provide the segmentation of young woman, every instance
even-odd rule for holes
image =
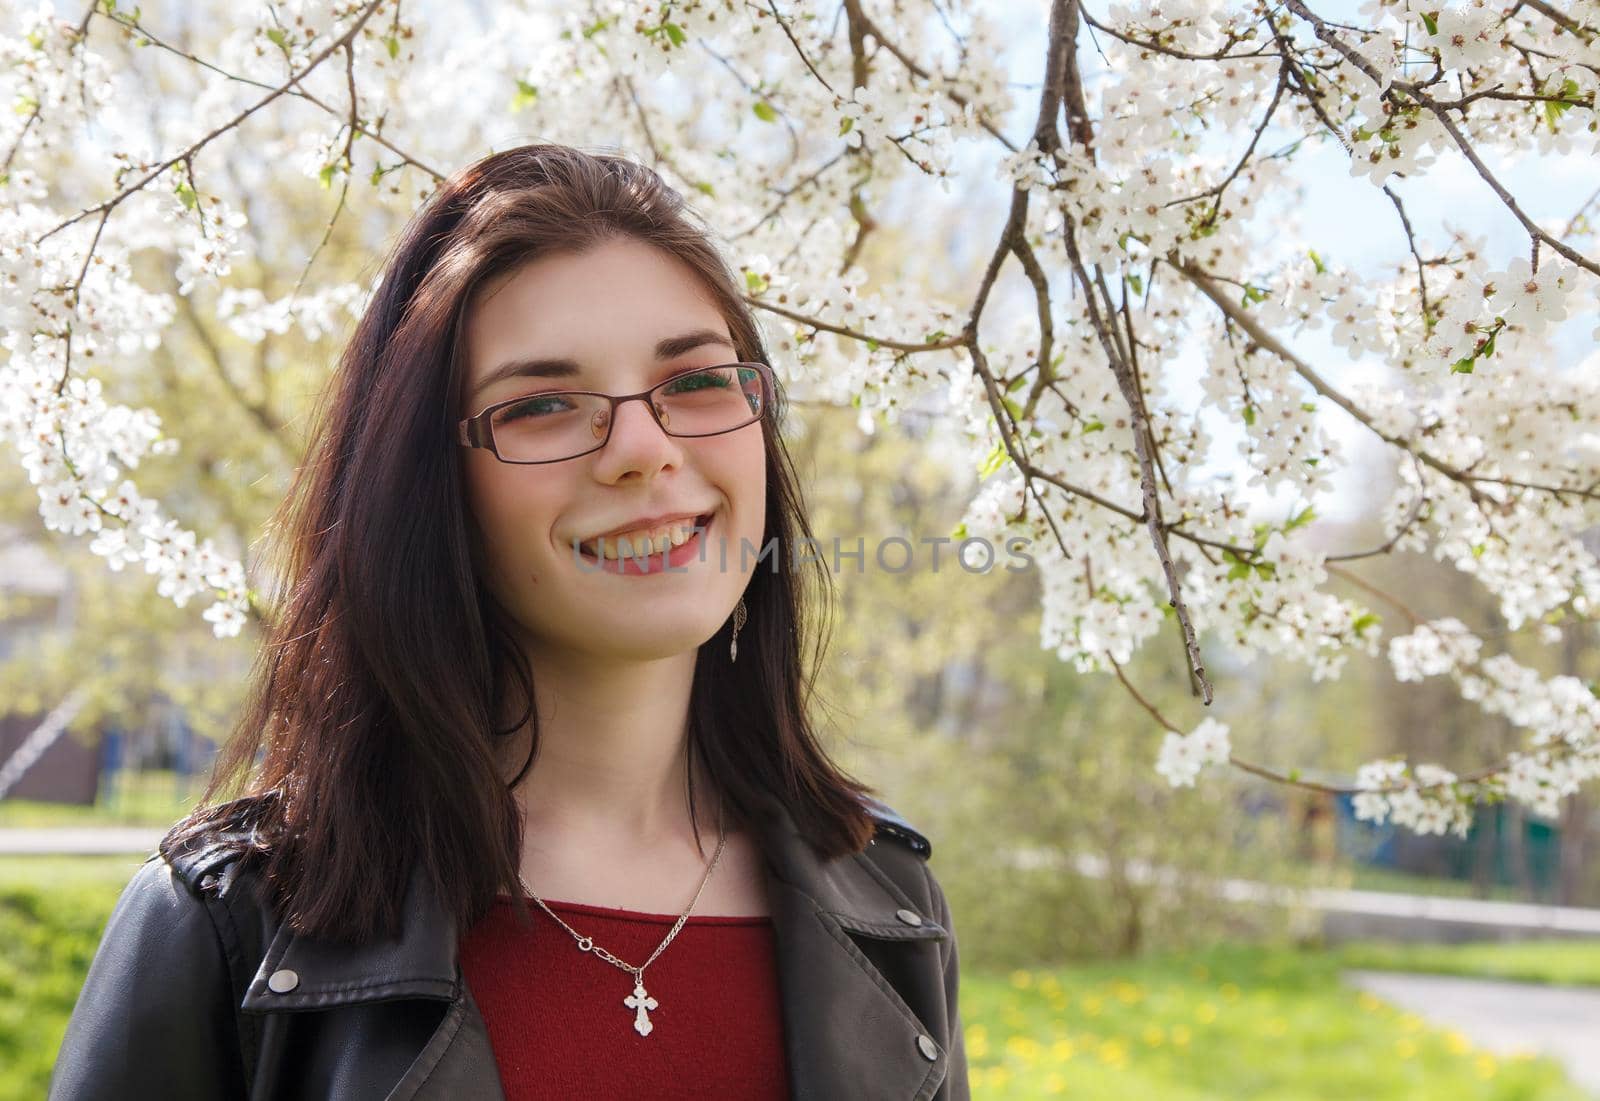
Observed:
[[[52,1099],[665,1098],[967,1099],[954,927],[923,836],[829,762],[807,722],[808,674],[821,650],[810,614],[830,583],[825,567],[791,568],[792,548],[811,533],[780,432],[785,400],[737,282],[679,196],[648,169],[617,156],[540,144],[497,153],[455,174],[407,227],[343,358],[279,521],[281,592],[245,710],[199,809],[174,828],[126,888],[108,924],[59,1053]]]

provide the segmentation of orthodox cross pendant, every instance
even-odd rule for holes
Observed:
[[[623,999],[625,1006],[636,1010],[634,1029],[642,1036],[648,1035],[653,1030],[653,1024],[649,1018],[648,1011],[658,1009],[658,1001],[647,994],[641,979],[636,979],[633,994]]]

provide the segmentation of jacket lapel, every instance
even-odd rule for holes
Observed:
[[[293,934],[286,924],[279,924],[240,1005],[243,1010],[254,1012],[319,1008],[409,997],[453,1000],[458,994],[457,949],[454,918],[429,887],[419,867],[412,870],[404,905],[405,923],[398,938],[355,945],[332,943]],[[272,976],[279,975],[278,990],[273,989]]]
[[[772,801],[764,847],[769,869],[769,894],[777,947],[786,1048],[793,1101],[863,1097],[916,1101],[931,1097],[944,1078],[948,1056],[941,1048],[931,1062],[922,1047],[930,1039],[925,1027],[881,970],[864,953],[856,938],[878,940],[877,953],[935,949],[915,943],[946,938],[947,931],[926,915],[914,926],[899,917],[900,910],[916,911],[915,905],[862,854],[824,862],[799,833],[785,807]]]

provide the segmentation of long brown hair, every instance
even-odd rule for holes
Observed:
[[[247,811],[275,903],[293,931],[335,941],[396,935],[410,874],[419,867],[465,929],[503,890],[518,895],[522,824],[510,790],[530,768],[538,740],[531,667],[513,639],[510,616],[479,581],[474,526],[461,489],[462,455],[455,435],[465,309],[480,283],[546,254],[578,254],[622,235],[653,245],[687,264],[715,298],[742,361],[771,362],[738,283],[680,195],[649,168],[620,156],[540,143],[499,152],[455,173],[407,224],[317,410],[305,459],[268,530],[280,595],[251,677],[243,710],[196,810],[167,834],[164,853]],[[779,434],[788,403],[779,384],[772,416],[761,421],[768,474],[764,541],[777,538],[782,567],[756,570],[744,595],[750,617],[738,640],[742,661],[729,663],[729,623],[699,649],[690,700],[689,745],[722,795],[731,821],[755,825],[762,800],[779,799],[824,859],[862,850],[875,828],[862,801],[873,789],[839,771],[819,745],[808,717],[815,674],[830,627],[833,591],[827,568],[813,556],[807,573],[791,566],[787,550],[811,533],[793,464]],[[520,771],[508,783],[502,769],[504,740],[531,722],[534,737]],[[507,730],[497,720],[520,708],[523,715]],[[226,789],[241,797],[224,805],[213,802]]]

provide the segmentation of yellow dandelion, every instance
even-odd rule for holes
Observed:
[[[1459,1031],[1451,1030],[1444,1035],[1447,1048],[1452,1054],[1459,1055],[1467,1054],[1472,1048],[1471,1042]]]
[[[1027,1063],[1031,1063],[1038,1058],[1041,1046],[1037,1040],[1030,1036],[1011,1036],[1006,1040],[1005,1047],[1007,1054],[1015,1057]]]
[[[1033,982],[1033,975],[1027,970],[1018,969],[1012,972],[1010,978],[1011,984],[1018,989],[1026,989],[1032,986]]]
[[[1120,981],[1113,986],[1113,992],[1116,998],[1125,1004],[1135,1004],[1143,998],[1143,991],[1136,984]]]
[[[1127,1052],[1122,1041],[1118,1038],[1101,1042],[1098,1053],[1102,1061],[1108,1065],[1118,1066],[1126,1062]]]
[[[1196,964],[1191,969],[1191,973],[1193,977],[1200,980],[1206,980],[1209,976],[1209,971],[1204,965]]]
[[[1065,1079],[1059,1073],[1051,1072],[1045,1078],[1044,1085],[1046,1093],[1051,1094],[1059,1094],[1065,1091]]]
[[[1408,1033],[1413,1033],[1421,1031],[1425,1028],[1425,1023],[1420,1016],[1410,1013],[1403,1013],[1399,1019],[1399,1024],[1402,1030]]]
[[[1402,1059],[1412,1059],[1417,1053],[1417,1045],[1411,1040],[1407,1038],[1401,1038],[1396,1041],[1395,1049],[1398,1056]]]
[[[1049,1004],[1051,1008],[1058,1011],[1064,1010],[1069,1006],[1070,999],[1064,992],[1056,991],[1049,996]]]
[[[1195,1016],[1198,1021],[1203,1024],[1208,1024],[1214,1022],[1218,1014],[1218,1010],[1216,1006],[1209,1002],[1204,1002],[1197,1006],[1195,1012]]]
[[[1497,1061],[1493,1056],[1487,1053],[1480,1053],[1474,1061],[1474,1068],[1479,1077],[1487,1080],[1495,1076],[1497,1069]]]
[[[1191,1038],[1191,1032],[1187,1025],[1180,1024],[1172,1026],[1171,1035],[1171,1040],[1174,1045],[1181,1046],[1187,1046]]]
[[[1165,1034],[1163,1029],[1156,1025],[1147,1025],[1144,1029],[1142,1035],[1144,1042],[1148,1045],[1153,1047],[1161,1045],[1165,1039]]]
[[[1288,1025],[1286,1020],[1280,1017],[1274,1017],[1266,1021],[1263,1026],[1263,1031],[1266,1035],[1276,1037],[1284,1035],[1288,1029]]]
[[[1098,1016],[1102,1009],[1103,1003],[1101,998],[1095,995],[1084,995],[1081,1002],[1084,1013],[1090,1016]]]
[[[1066,1038],[1062,1038],[1054,1040],[1050,1047],[1050,1055],[1055,1061],[1065,1062],[1071,1059],[1075,1053],[1075,1046],[1071,1040]]]
[[[1385,1003],[1379,998],[1367,991],[1362,991],[1358,996],[1357,1001],[1361,1009],[1368,1012],[1375,1012],[1383,1008]]]
[[[989,1054],[990,1047],[987,1035],[981,1032],[975,1035],[969,1030],[966,1037],[966,1052],[970,1059],[977,1060],[984,1058]]]
[[[1224,999],[1228,1001],[1236,1001],[1240,996],[1241,992],[1239,987],[1231,982],[1224,982],[1219,989],[1219,992]]]

